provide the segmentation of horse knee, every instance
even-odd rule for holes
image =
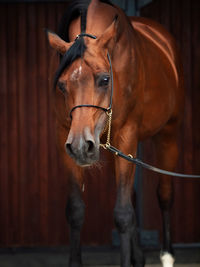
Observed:
[[[170,209],[172,205],[173,201],[173,186],[171,181],[168,183],[160,183],[158,187],[157,192],[159,204],[162,209]]]
[[[80,229],[82,227],[84,220],[85,209],[85,205],[83,201],[82,200],[78,200],[74,201],[69,200],[66,207],[66,217],[68,222],[72,228],[76,229]]]
[[[115,224],[117,228],[120,233],[124,233],[133,225],[134,219],[134,212],[132,207],[127,207],[123,208],[119,207],[121,208],[115,208],[114,213]]]

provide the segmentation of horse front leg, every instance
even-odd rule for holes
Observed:
[[[120,236],[121,252],[121,266],[124,267],[130,267],[131,263],[131,240],[132,228],[134,217],[134,212],[133,207],[131,201],[131,184],[124,184],[121,180],[120,183],[118,187],[117,199],[114,211],[114,217],[116,226],[118,230]]]
[[[134,164],[128,162],[120,158],[116,158],[115,167],[116,171],[117,193],[117,197],[114,212],[114,217],[116,226],[118,230],[120,236],[121,252],[121,267],[130,267],[132,262],[135,267],[144,267],[144,260],[143,255],[138,245],[137,235],[136,220],[134,210],[132,203],[132,198],[135,168]],[[126,135],[131,132],[126,130],[125,133],[126,133],[123,137],[123,131],[121,131],[120,136],[120,142],[118,142],[118,148],[127,154],[131,153],[134,157],[136,154],[137,146],[137,142],[133,142],[129,143],[134,139],[129,140],[131,139]]]
[[[79,267],[82,265],[81,250],[80,238],[82,225],[83,225],[84,219],[85,206],[83,201],[82,198],[81,188],[81,184],[76,181],[78,180],[73,179],[69,182],[71,182],[71,189],[69,195],[69,196],[66,207],[66,217],[70,227],[70,248],[69,263],[69,267]]]
[[[69,267],[79,267],[82,265],[81,252],[81,245],[80,240],[81,230],[84,220],[85,207],[84,203],[82,199],[83,174],[83,169],[75,164],[74,160],[67,155],[65,149],[66,136],[69,134],[66,132],[65,128],[61,127],[60,124],[57,124],[57,147],[60,157],[61,161],[63,164],[63,169],[65,173],[66,178],[68,181],[68,187],[67,192],[68,198],[66,206],[66,218],[70,228],[70,244]]]
[[[158,200],[161,211],[163,224],[163,245],[160,258],[162,263],[162,267],[173,267],[175,259],[173,255],[173,251],[171,241],[170,217],[170,213],[173,202],[173,182],[171,176],[163,175],[159,175],[159,180],[157,192],[158,194]],[[174,171],[177,162],[178,156],[178,149],[176,137],[173,130],[171,131],[167,128],[157,135],[155,140],[157,156],[158,160],[158,165],[159,167],[169,171]]]

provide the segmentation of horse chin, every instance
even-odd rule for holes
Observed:
[[[75,159],[76,164],[79,165],[79,166],[84,168],[93,166],[98,162],[99,158],[90,158],[88,159]]]
[[[81,156],[73,157],[73,158],[78,166],[85,168],[86,167],[90,167],[96,165],[96,164],[99,160],[99,151],[97,150],[94,155],[90,156],[83,155]]]

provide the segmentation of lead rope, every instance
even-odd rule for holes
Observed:
[[[126,155],[122,152],[110,144],[111,134],[112,113],[112,109],[109,109],[106,113],[108,117],[107,124],[103,132],[103,133],[106,132],[106,128],[107,130],[107,139],[105,144],[100,144],[100,147],[104,148],[104,149],[109,151],[118,156],[125,159],[130,162],[147,169],[161,174],[169,175],[177,177],[186,178],[200,178],[200,175],[194,175],[178,173],[164,170],[153,166],[143,162],[142,160],[132,156],[131,154]]]

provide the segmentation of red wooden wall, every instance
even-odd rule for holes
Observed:
[[[155,0],[141,10],[141,16],[149,17],[163,24],[173,35],[177,41],[183,61],[185,75],[186,95],[184,119],[182,127],[180,131],[179,142],[180,154],[179,163],[176,171],[188,173],[199,174],[200,172],[200,82],[200,5],[200,1],[196,0],[189,1],[187,0]],[[174,183],[175,187],[174,192],[175,195],[172,216],[172,220],[173,242],[200,242],[200,212],[200,180],[174,178]],[[144,186],[143,197],[144,210],[143,211],[143,228],[151,230],[160,228],[161,224],[161,220],[158,206],[156,198],[156,192],[157,180],[153,174],[144,171],[144,175],[143,186]],[[152,152],[153,148],[150,142],[146,142],[144,146],[144,158],[149,162],[154,162],[154,156]]]
[[[56,30],[60,16],[67,4],[61,3],[23,3],[19,4],[0,4],[0,102],[0,143],[1,147],[0,154],[0,247],[17,246],[62,245],[67,243],[68,237],[64,213],[65,209],[67,185],[60,166],[55,146],[53,116],[49,80],[52,76],[52,52],[48,47],[43,28]],[[180,138],[181,156],[178,170],[188,172],[200,172],[199,161],[200,156],[199,101],[199,87],[200,83],[198,65],[200,61],[200,52],[198,48],[200,37],[198,25],[198,2],[178,1],[156,1],[142,11],[144,15],[160,20],[172,30],[180,44],[184,60],[187,85],[187,95],[185,119]],[[110,160],[105,154],[104,163],[108,167],[93,170],[94,177],[89,172],[85,180],[85,188],[84,197],[86,204],[86,223],[83,232],[83,243],[88,244],[107,244],[111,242],[111,230],[113,226],[112,212],[115,198],[114,176],[109,168]],[[175,179],[175,207],[173,211],[174,242],[200,242],[199,226],[200,222],[199,212],[200,204],[200,183],[196,181]],[[143,229],[158,229],[160,217],[155,192],[156,182],[155,178],[144,177],[144,196]],[[147,148],[145,158],[150,161],[151,154]],[[194,4],[193,11],[187,12]]]

